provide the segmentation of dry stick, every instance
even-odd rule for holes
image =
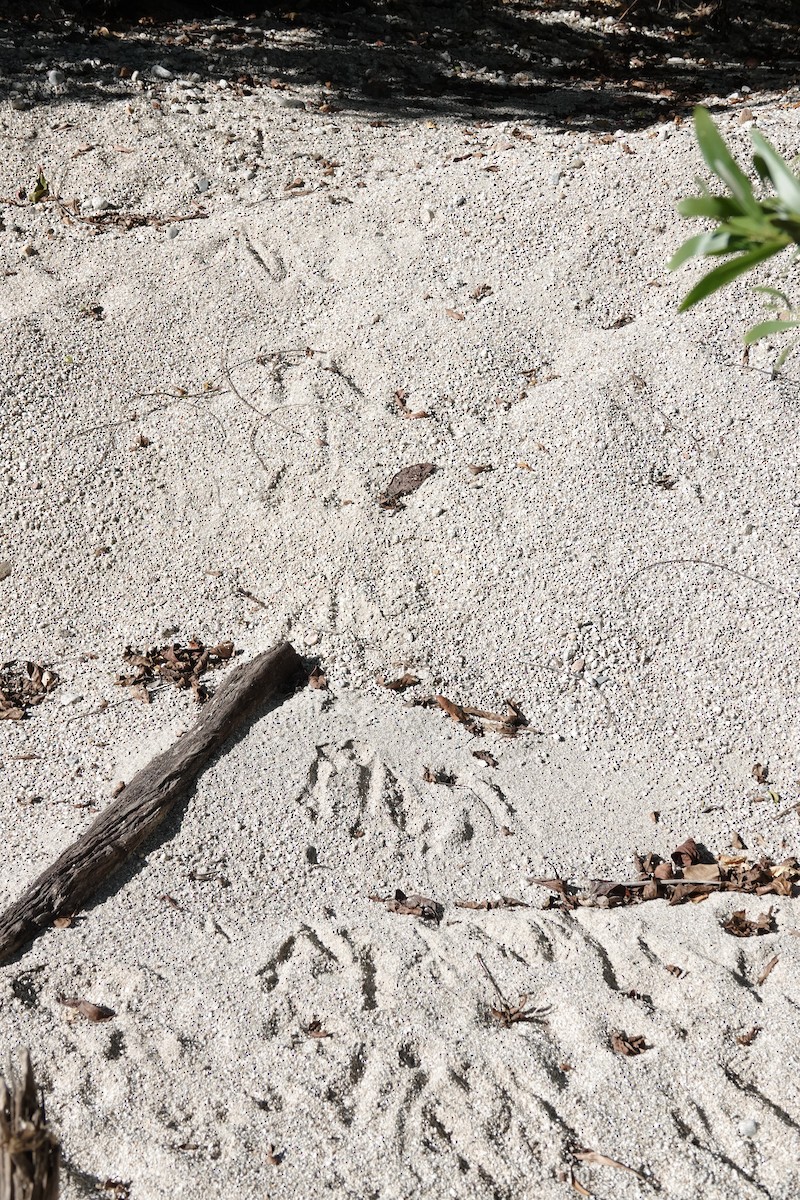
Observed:
[[[234,671],[207,704],[195,726],[138,773],[117,799],[99,815],[85,833],[52,864],[0,918],[0,963],[7,959],[61,916],[75,912],[127,858],[155,831],[204,766],[234,732],[263,705],[282,691],[288,691],[301,674],[302,660],[290,643],[283,643]]]
[[[39,1100],[28,1052],[22,1054],[21,1068],[16,1079],[10,1065],[7,1082],[0,1077],[0,1200],[57,1200],[59,1192],[59,1175],[60,1153],[58,1141],[48,1128],[43,1101]]]
[[[672,565],[686,566],[693,565],[701,565],[728,573],[733,576],[752,583],[772,591],[786,599],[798,601],[798,594],[786,592],[774,584],[726,565],[699,558],[668,558],[646,564],[630,575],[621,585],[620,594],[624,594],[632,583],[645,572],[649,570]]]

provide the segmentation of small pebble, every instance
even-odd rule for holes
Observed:
[[[199,193],[204,193],[209,190],[211,185],[209,179],[202,177],[196,181],[196,188]]]
[[[283,96],[279,96],[277,99],[277,104],[285,108],[300,109],[305,109],[305,102],[295,97]]]
[[[178,224],[173,224],[167,228],[166,233],[166,237],[171,240],[176,238],[179,233],[179,228]]]
[[[5,560],[0,562],[0,581],[7,579],[12,573],[12,565],[10,561]]]
[[[752,1117],[741,1120],[738,1126],[738,1130],[741,1135],[745,1137],[752,1137],[758,1132],[758,1124]]]
[[[308,646],[313,646],[319,643],[321,634],[315,630],[310,630],[305,633],[304,638],[304,644]]]
[[[152,73],[156,78],[164,80],[169,80],[173,78],[173,75],[171,71],[161,65],[155,64],[152,69]]]
[[[56,87],[65,83],[65,74],[61,71],[57,69],[53,69],[48,72],[47,78],[50,85]]]

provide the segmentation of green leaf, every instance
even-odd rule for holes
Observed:
[[[777,193],[786,206],[796,214],[800,214],[800,181],[784,159],[758,130],[751,129],[750,133],[751,139],[758,152],[754,159],[760,174],[762,173],[757,161],[759,158]]]
[[[776,375],[780,371],[789,355],[797,343],[797,339],[793,339],[781,352],[773,365],[773,375]]]
[[[759,340],[774,334],[785,332],[788,330],[800,327],[800,320],[769,320],[761,323],[748,330],[744,336],[744,341],[748,346]]]
[[[754,196],[750,181],[732,157],[707,110],[701,106],[697,106],[694,111],[695,132],[702,155],[710,169],[727,184],[731,192],[745,209],[754,214],[758,212],[758,204]]]
[[[29,200],[34,203],[37,203],[48,196],[50,191],[49,183],[45,177],[41,168],[33,190],[29,195]]]
[[[741,204],[728,197],[710,196],[686,197],[678,203],[677,208],[680,215],[686,218],[697,217],[718,220],[725,220],[742,214],[743,210]]]
[[[754,291],[769,296],[782,302],[785,308],[791,309],[793,305],[791,300],[786,293],[781,290],[771,286],[763,285],[754,285],[752,289]]]
[[[730,251],[730,238],[725,234],[721,234],[718,230],[696,235],[689,239],[681,245],[667,265],[667,269],[671,271],[676,269],[692,257],[701,257],[712,254],[726,253]]]
[[[779,252],[783,247],[770,244],[743,253],[717,267],[701,278],[684,299],[679,307],[679,311],[684,312],[759,263]]]

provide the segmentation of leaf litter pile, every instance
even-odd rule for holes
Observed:
[[[52,671],[38,663],[26,661],[22,663],[10,662],[0,666],[0,720],[22,721],[31,708],[39,705],[58,685],[59,677]]]
[[[547,906],[571,911],[579,907],[609,908],[633,905],[656,899],[666,899],[671,906],[689,901],[697,903],[716,893],[731,892],[759,896],[791,896],[800,878],[800,862],[792,856],[777,864],[767,857],[749,863],[745,855],[720,854],[714,859],[702,854],[693,839],[689,838],[673,851],[670,862],[651,852],[644,856],[633,855],[638,878],[633,881],[590,880],[584,888],[564,879],[532,877],[528,881],[547,888],[554,893]],[[747,921],[741,912],[728,919],[723,926],[736,936],[748,936],[769,931],[771,924],[771,910],[753,922]]]
[[[117,684],[134,689],[134,694],[146,703],[151,702],[148,686],[158,680],[181,689],[191,689],[200,704],[208,698],[208,691],[201,678],[206,671],[220,666],[230,660],[234,653],[234,643],[227,640],[209,648],[195,638],[184,647],[177,643],[141,652],[127,647],[122,657],[132,673],[119,674],[116,680]]]

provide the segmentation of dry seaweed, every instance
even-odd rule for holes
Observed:
[[[688,839],[671,854],[675,867],[652,853],[645,856],[634,855],[634,863],[641,878],[631,881],[589,880],[582,886],[562,878],[529,877],[528,882],[548,888],[554,893],[546,906],[571,910],[580,907],[612,908],[633,905],[656,899],[666,899],[670,905],[700,901],[717,892],[730,892],[754,895],[792,896],[800,879],[800,863],[794,856],[777,863],[765,856],[751,862],[743,855],[720,854],[710,862],[699,862],[700,852],[692,839]],[[734,936],[751,936],[745,932]]]

